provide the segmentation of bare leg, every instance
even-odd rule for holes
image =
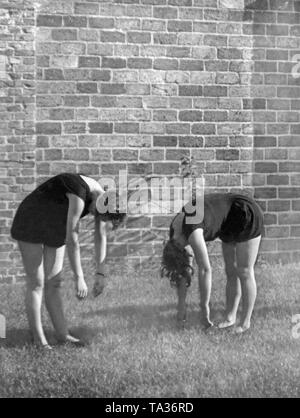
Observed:
[[[27,316],[31,333],[33,337],[34,343],[38,345],[47,346],[48,344],[43,330],[41,316],[41,308],[43,293],[44,282],[43,261],[43,244],[35,244],[18,241],[21,254],[26,275],[26,290],[25,301]]]
[[[79,340],[73,337],[69,334],[63,308],[63,304],[61,296],[61,285],[62,279],[61,275],[63,266],[65,247],[56,248],[45,246],[44,249],[44,258],[45,280],[45,300],[47,309],[56,333],[57,339],[61,342],[71,341],[77,343]]]
[[[237,272],[239,277],[241,281],[242,293],[242,298],[243,306],[241,322],[240,326],[236,329],[237,333],[241,333],[245,331],[250,328],[251,317],[254,307],[257,294],[257,290],[254,271],[254,267],[258,252],[261,239],[260,236],[256,238],[246,242],[238,243],[236,252],[237,256]]]
[[[240,281],[237,274],[236,265],[236,248],[235,244],[222,243],[223,254],[224,258],[225,266],[225,270],[227,278],[226,291],[226,307],[225,320],[219,324],[219,328],[226,328],[231,326],[235,324],[236,320],[238,307],[241,297],[241,288]]]

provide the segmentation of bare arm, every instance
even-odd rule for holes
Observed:
[[[199,274],[200,305],[203,317],[204,324],[207,326],[211,326],[212,324],[210,320],[210,310],[209,305],[211,293],[212,279],[211,265],[210,264],[207,248],[204,238],[203,234],[203,230],[199,228],[199,229],[194,230],[189,239],[189,242],[193,249],[196,260],[198,266]]]
[[[105,286],[105,261],[107,249],[107,242],[106,223],[100,220],[99,216],[95,216],[95,232],[94,236],[95,254],[95,259],[96,269],[95,280],[93,289],[93,293],[94,297],[98,296],[102,293]]]
[[[67,196],[69,200],[69,205],[67,221],[67,226],[66,243],[68,255],[70,262],[71,267],[75,277],[76,287],[77,291],[77,295],[80,299],[86,297],[87,293],[87,288],[85,283],[84,278],[81,262],[80,253],[80,247],[78,235],[79,235],[79,225],[80,217],[83,211],[84,207],[84,203],[82,199],[77,196],[73,194],[67,193]]]
[[[107,241],[106,226],[105,222],[101,221],[99,217],[95,215],[95,231],[94,236],[95,254],[96,272],[104,274],[104,265],[106,256],[107,246]]]

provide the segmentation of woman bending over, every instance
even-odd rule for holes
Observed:
[[[69,333],[63,310],[63,306],[60,292],[64,255],[66,247],[74,277],[77,297],[83,300],[87,295],[88,291],[81,263],[79,238],[79,220],[89,214],[94,215],[95,222],[94,239],[96,268],[94,290],[95,297],[102,292],[104,284],[104,262],[106,255],[107,234],[106,227],[107,220],[112,222],[116,228],[124,219],[126,215],[117,211],[99,213],[96,206],[98,199],[107,196],[97,181],[84,175],[69,173],[63,173],[51,178],[42,184],[26,197],[20,205],[14,218],[11,230],[11,235],[18,243],[26,275],[26,294],[25,301],[28,320],[34,343],[40,346],[50,349],[42,327],[41,314],[41,308],[43,293],[45,291],[45,303],[59,341],[80,344],[81,342]]]
[[[263,214],[257,203],[251,198],[240,194],[226,193],[217,193],[204,195],[204,212],[201,222],[192,223],[192,215],[188,215],[186,207],[172,220],[169,239],[163,251],[162,266],[162,274],[170,278],[172,284],[177,287],[178,301],[178,307],[177,320],[182,327],[186,318],[186,299],[187,289],[190,285],[194,269],[192,265],[194,256],[198,267],[199,279],[200,303],[203,323],[207,328],[213,325],[210,316],[210,309],[209,305],[211,292],[212,271],[207,249],[206,242],[219,238],[222,242],[222,249],[227,279],[226,292],[226,309],[224,321],[219,324],[219,328],[226,328],[236,324],[239,303],[242,296],[242,314],[240,324],[236,329],[236,333],[241,333],[249,329],[257,292],[254,268],[258,253],[263,229]]]

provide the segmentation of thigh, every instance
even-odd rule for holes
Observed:
[[[222,242],[222,249],[225,266],[226,270],[233,270],[234,272],[236,265],[236,244],[234,243],[228,243]]]
[[[21,253],[23,263],[25,272],[28,280],[36,279],[43,280],[44,276],[43,265],[43,244],[36,244],[20,241],[18,241],[19,248]]]
[[[65,245],[58,248],[52,247],[50,247],[45,245],[44,248],[44,271],[46,280],[52,279],[54,277],[61,273],[63,266],[65,250]]]
[[[259,236],[255,238],[244,242],[241,242],[237,243],[236,248],[237,265],[238,267],[247,268],[253,268],[257,258],[258,253],[261,240],[261,236]]]

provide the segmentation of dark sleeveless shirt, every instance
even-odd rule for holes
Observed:
[[[182,228],[184,234],[187,240],[194,230],[201,228],[203,231],[205,241],[212,241],[219,237],[224,242],[243,242],[255,238],[263,233],[263,214],[261,209],[253,198],[241,194],[227,193],[216,193],[212,194],[208,194],[204,196],[204,212],[202,222],[187,223],[187,218],[192,219],[192,214],[186,212],[185,208],[181,211],[185,212]],[[171,223],[170,234],[170,238],[174,234]]]
[[[39,186],[23,200],[18,209],[14,218],[11,230],[12,237],[17,240],[33,243],[42,243],[51,247],[59,247],[65,244],[67,218],[69,205],[69,201],[66,195],[68,193],[74,194],[82,199],[85,205],[82,213],[81,218],[85,216],[89,213],[88,209],[92,199],[89,187],[84,181],[79,174],[67,173],[63,173],[51,178]]]

